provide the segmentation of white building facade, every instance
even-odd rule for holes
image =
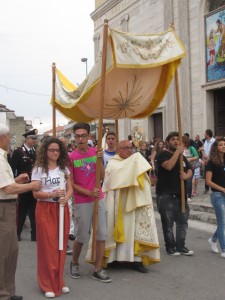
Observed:
[[[179,88],[181,103],[182,127],[183,133],[189,132],[191,137],[198,133],[202,138],[205,129],[211,128],[215,135],[221,135],[225,136],[225,75],[215,80],[208,80],[207,73],[207,45],[206,41],[207,37],[205,18],[210,12],[212,14],[218,10],[223,9],[225,1],[207,0],[97,0],[95,10],[91,15],[94,25],[94,38],[95,56],[96,60],[100,50],[102,42],[103,25],[104,19],[108,19],[109,26],[118,30],[134,33],[159,33],[168,29],[173,21],[176,32],[186,49],[186,57],[182,59],[182,63],[178,70],[179,84]],[[127,138],[136,125],[143,130],[146,139],[152,139],[153,136],[160,137],[164,139],[170,131],[177,130],[177,122],[176,103],[175,84],[174,79],[164,99],[154,114],[145,119],[139,120],[119,120],[119,126],[120,130],[119,139]],[[220,65],[220,71],[225,69],[225,63]],[[219,35],[214,28],[215,37]],[[222,37],[222,30],[220,34]]]

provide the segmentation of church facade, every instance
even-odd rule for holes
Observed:
[[[183,58],[178,70],[178,80],[181,105],[182,125],[183,133],[188,132],[192,137],[198,133],[202,139],[205,129],[211,128],[215,135],[221,135],[225,136],[225,1],[206,0],[95,0],[95,10],[91,15],[94,25],[94,39],[95,58],[97,59],[102,43],[103,24],[104,19],[108,19],[109,26],[118,30],[133,33],[157,33],[165,31],[173,24],[176,32],[186,49],[186,56]],[[138,129],[144,133],[145,139],[151,139],[155,137],[165,138],[170,131],[177,130],[177,121],[176,102],[175,83],[174,79],[165,97],[155,112],[147,118],[139,120],[119,120],[119,126],[120,130],[119,135],[119,139],[126,138],[130,134]]]

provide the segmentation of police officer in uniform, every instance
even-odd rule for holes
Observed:
[[[29,175],[29,179],[31,179],[31,173],[36,157],[36,152],[34,146],[36,143],[37,135],[37,129],[33,129],[23,134],[25,140],[24,144],[20,147],[16,148],[13,153],[10,163],[13,173],[15,177],[19,176],[22,173],[26,173]],[[21,234],[25,221],[27,213],[29,216],[31,227],[31,241],[36,241],[36,230],[35,217],[36,199],[34,199],[32,191],[23,193],[18,196],[18,217],[17,232],[18,240],[21,241]]]

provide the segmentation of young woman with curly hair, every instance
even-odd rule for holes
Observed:
[[[206,184],[211,187],[212,191],[211,200],[212,205],[215,211],[217,222],[217,228],[213,235],[208,241],[211,247],[213,253],[218,253],[217,242],[218,239],[222,252],[220,257],[225,258],[225,138],[221,137],[216,139],[216,141],[212,144],[210,152],[209,160],[206,167]]]
[[[56,138],[51,137],[44,140],[37,152],[37,159],[32,174],[32,181],[41,181],[41,191],[32,193],[37,200],[36,213],[37,243],[37,273],[39,286],[47,298],[52,298],[61,294],[62,293],[69,293],[69,288],[64,285],[63,275],[69,231],[70,221],[69,211],[67,202],[71,197],[73,193],[69,169],[70,161],[67,151],[62,141]],[[64,205],[64,233],[63,250],[59,250],[59,208],[60,204]],[[60,172],[64,173],[65,190],[60,189]]]

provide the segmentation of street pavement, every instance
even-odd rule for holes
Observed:
[[[215,225],[194,220],[189,220],[189,227],[186,242],[187,247],[195,251],[194,256],[190,257],[181,256],[177,257],[171,257],[165,253],[163,237],[159,215],[157,211],[155,213],[161,250],[161,262],[157,264],[149,266],[149,273],[142,274],[130,269],[128,266],[109,270],[109,273],[112,279],[112,283],[101,283],[92,279],[93,266],[89,264],[85,263],[85,258],[86,246],[83,251],[80,262],[81,279],[73,279],[69,277],[69,265],[72,257],[67,255],[65,270],[65,280],[66,284],[70,289],[70,293],[59,297],[59,299],[66,300],[86,300],[90,299],[97,300],[138,300],[136,299],[147,300],[151,299],[158,300],[220,300],[224,299],[225,260],[218,254],[213,254],[210,250],[207,240],[215,229]],[[30,242],[29,224],[22,234],[22,240],[19,244],[19,257],[16,277],[17,295],[24,295],[24,300],[34,300],[45,299],[44,294],[40,292],[37,282],[36,273],[36,242]],[[68,242],[72,245],[71,241]]]

